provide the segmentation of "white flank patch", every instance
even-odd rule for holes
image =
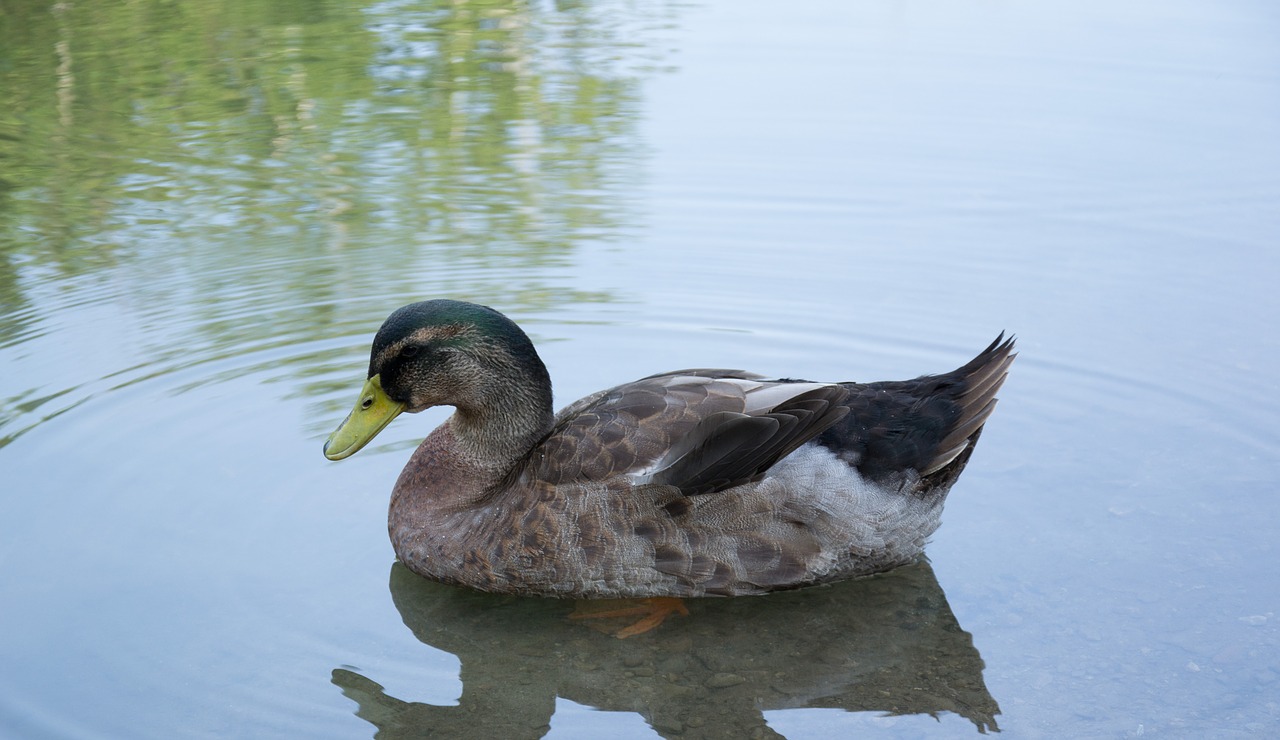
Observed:
[[[775,465],[758,485],[767,495],[788,499],[796,510],[814,513],[810,523],[825,541],[855,543],[869,554],[879,551],[893,551],[904,557],[913,557],[922,551],[926,540],[940,525],[943,506],[940,496],[920,497],[865,480],[849,465],[823,446],[811,441]]]

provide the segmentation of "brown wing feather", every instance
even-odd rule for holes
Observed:
[[[706,418],[683,443],[668,455],[669,462],[653,475],[653,482],[674,485],[687,495],[713,492],[758,479],[778,461],[837,422],[849,412],[842,404],[848,392],[839,386],[825,386],[801,394],[773,408],[771,412],[755,416],[738,413],[719,413]]]
[[[534,452],[535,476],[551,484],[605,480],[652,466],[668,452],[675,441],[688,435],[706,417],[719,412],[741,412],[745,406],[741,389],[735,384],[719,384],[712,378],[674,384],[671,375],[659,375],[626,384],[601,393],[588,403],[577,402],[560,414],[556,425]]]
[[[848,410],[841,404],[848,392],[837,384],[777,393],[777,405],[757,409],[758,401],[748,401],[747,394],[772,385],[753,383],[760,377],[740,371],[697,369],[653,376],[605,391],[571,405],[559,415],[558,423],[533,454],[536,477],[548,483],[603,481],[622,475],[652,476],[652,483],[676,486],[686,494],[713,492],[761,477],[773,464],[841,419]]]

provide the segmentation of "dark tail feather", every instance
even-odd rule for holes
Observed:
[[[927,479],[926,488],[950,485],[961,472],[971,453],[984,425],[996,406],[996,394],[1006,379],[1010,365],[1016,356],[1014,337],[1005,338],[1003,332],[987,348],[967,364],[949,374],[956,379],[962,390],[954,399],[961,412],[938,445],[938,454],[921,471],[922,476]]]
[[[819,441],[872,481],[905,483],[904,475],[912,472],[910,489],[919,495],[946,491],[962,471],[984,426],[994,409],[998,393],[1014,357],[1014,339],[1002,335],[967,364],[951,372],[902,381],[842,384],[848,391],[849,414],[818,437]]]

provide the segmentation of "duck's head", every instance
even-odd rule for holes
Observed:
[[[354,409],[326,441],[323,454],[331,460],[340,460],[355,454],[402,412],[415,413],[434,406],[449,405],[479,421],[512,402],[511,396],[543,395],[535,389],[545,387],[546,405],[550,405],[550,382],[544,367],[527,335],[512,321],[489,307],[458,301],[441,299],[410,304],[394,311],[380,327],[372,343],[368,376]]]

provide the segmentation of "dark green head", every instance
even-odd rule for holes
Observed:
[[[409,304],[392,313],[377,332],[371,349],[368,379],[355,408],[326,444],[326,456],[338,460],[356,452],[402,411],[417,412],[434,406],[450,405],[473,417],[500,416],[514,404],[536,406],[538,417],[550,413],[550,379],[528,336],[513,322],[490,307],[459,301],[441,299]]]
[[[459,301],[439,299],[411,304],[398,309],[389,316],[375,336],[371,350],[368,377],[380,376],[382,387],[391,400],[406,404],[407,411],[418,411],[434,405],[457,405],[488,377],[508,375],[517,370],[529,372],[537,378],[546,379],[546,371],[527,335],[511,320],[490,307]]]

